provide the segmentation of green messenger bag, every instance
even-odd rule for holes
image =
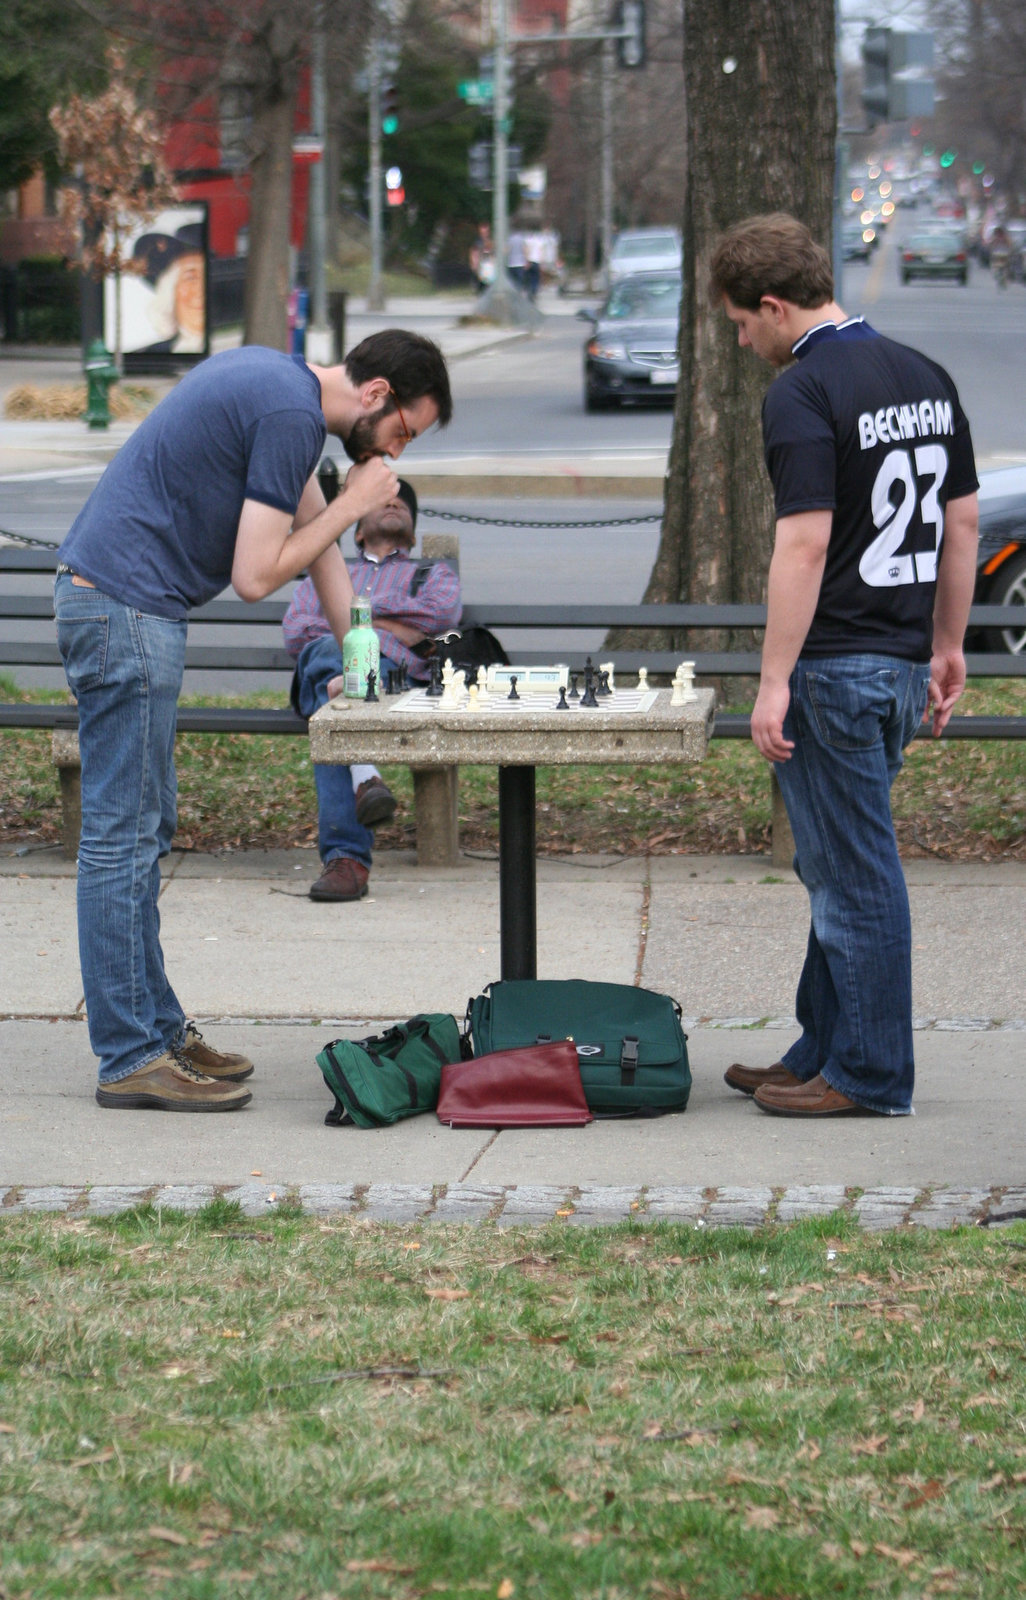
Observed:
[[[469,1002],[467,1020],[475,1057],[539,1042],[569,1038],[575,1042],[587,1106],[598,1116],[651,1116],[686,1110],[692,1081],[679,1004],[667,996],[634,986],[570,979],[497,981]]]
[[[333,1040],[316,1056],[326,1084],[335,1097],[335,1104],[325,1117],[325,1123],[332,1126],[384,1127],[410,1116],[436,1109],[443,1065],[461,1060],[465,1052],[456,1018],[446,1014],[420,1014],[379,1034],[359,1041]]]

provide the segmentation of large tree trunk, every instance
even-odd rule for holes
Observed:
[[[783,209],[799,216],[826,247],[830,245],[835,133],[834,0],[686,0],[684,62],[687,163],[683,223],[684,280],[681,323],[681,365],[660,544],[644,597],[647,602],[758,602],[764,595],[773,528],[772,502],[761,455],[760,408],[772,372],[748,350],[739,350],[736,331],[707,291],[708,266],[715,238],[730,224],[752,214]],[[617,647],[688,649],[687,634],[665,632],[656,644],[653,634],[617,634]],[[705,649],[725,648],[729,642],[704,631],[693,643]]]
[[[253,134],[255,152],[251,167],[252,180],[249,246],[244,297],[244,342],[285,350],[288,343],[289,237],[292,179],[292,144],[295,110],[294,90],[267,95],[254,117]]]

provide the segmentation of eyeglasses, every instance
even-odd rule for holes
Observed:
[[[399,417],[401,427],[403,431],[402,443],[405,445],[413,441],[414,435],[410,430],[394,390],[389,388],[389,393],[392,397],[395,404],[395,409]]]

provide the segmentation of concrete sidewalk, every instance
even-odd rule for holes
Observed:
[[[354,905],[317,905],[306,896],[318,864],[310,851],[172,855],[161,900],[163,941],[175,989],[215,1045],[246,1051],[256,1062],[251,1105],[231,1116],[198,1117],[103,1111],[97,1105],[77,962],[74,869],[56,850],[0,852],[0,1055],[5,1093],[0,1111],[0,1206],[114,1210],[146,1198],[195,1207],[216,1192],[231,1193],[252,1213],[291,1196],[309,1209],[397,1218],[543,1220],[568,1209],[579,1222],[643,1215],[748,1223],[852,1207],[866,1226],[972,1220],[1026,1205],[1026,1006],[1023,1002],[1021,929],[1026,923],[1026,866],[907,864],[914,928],[918,1086],[914,1119],[847,1119],[816,1125],[767,1116],[721,1081],[731,1060],[768,1065],[795,1035],[791,1006],[807,928],[806,895],[799,883],[761,858],[566,858],[538,863],[539,974],[639,982],[678,997],[685,1013],[695,1090],[686,1115],[641,1122],[598,1122],[580,1131],[452,1132],[427,1114],[380,1133],[323,1126],[330,1100],[314,1058],[329,1038],[360,1036],[423,1009],[463,1013],[469,998],[499,976],[497,862],[468,855],[453,869],[424,870],[402,853],[377,854],[369,899]]]

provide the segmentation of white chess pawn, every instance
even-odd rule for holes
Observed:
[[[647,691],[648,685],[647,681],[648,675],[648,669],[643,666],[638,669],[638,689],[641,693]]]
[[[678,666],[672,681],[671,706],[680,706],[686,703],[685,684],[682,666]]]
[[[478,667],[477,676],[477,691],[480,702],[484,702],[488,697],[487,674],[486,666],[482,665]]]
[[[694,702],[698,697],[694,685],[694,661],[684,661],[680,665],[683,687],[683,697],[685,702]]]
[[[477,684],[470,684],[468,693],[469,697],[468,710],[472,712],[480,710],[479,691]]]

